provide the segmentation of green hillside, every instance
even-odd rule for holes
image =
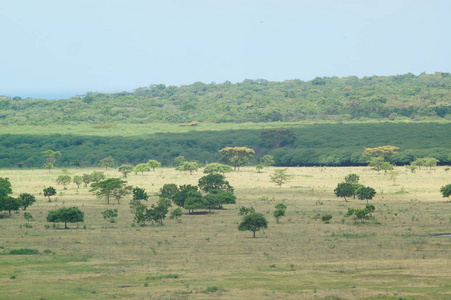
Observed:
[[[94,124],[113,123],[125,123],[142,124],[158,122],[179,123],[196,120],[202,122],[222,123],[227,122],[239,123],[244,122],[291,122],[319,120],[340,121],[378,119],[411,119],[416,120],[449,118],[451,113],[451,77],[449,73],[420,74],[419,76],[409,74],[393,76],[351,77],[342,78],[332,77],[316,78],[310,81],[292,80],[273,82],[261,79],[257,80],[247,80],[234,84],[227,82],[219,84],[213,83],[207,84],[199,82],[189,85],[177,87],[160,84],[139,88],[133,91],[109,94],[90,92],[83,95],[61,100],[24,99],[0,96],[0,125],[27,125],[70,124],[86,122]]]

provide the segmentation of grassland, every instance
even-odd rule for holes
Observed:
[[[451,232],[451,205],[439,193],[440,187],[451,182],[451,175],[442,167],[432,170],[421,170],[413,174],[399,167],[400,174],[394,184],[386,175],[362,167],[324,168],[289,168],[287,172],[293,176],[289,182],[280,188],[271,183],[269,177],[274,169],[264,169],[262,173],[256,173],[255,168],[249,167],[226,175],[238,197],[237,204],[207,214],[183,215],[181,223],[166,219],[164,226],[150,225],[143,227],[133,227],[128,200],[109,206],[89,193],[88,189],[72,185],[66,190],[54,183],[61,170],[0,170],[0,177],[9,177],[15,194],[26,192],[36,195],[39,201],[27,210],[33,215],[32,228],[26,228],[22,212],[0,219],[0,252],[5,254],[0,256],[0,299],[258,299],[451,299],[451,238],[432,235]],[[347,202],[334,196],[333,189],[348,173],[358,173],[362,184],[376,188],[377,194],[372,203],[376,206],[375,221],[356,222],[345,215],[348,207],[359,208],[364,206],[364,202],[352,199]],[[129,175],[128,184],[145,188],[151,194],[156,193],[164,183],[195,184],[203,174],[183,174],[167,167],[144,175]],[[72,224],[70,230],[47,228],[45,219],[48,211],[63,206],[77,206],[85,212],[85,223],[77,225]],[[237,226],[241,219],[238,213],[238,206],[252,206],[267,217],[270,226],[254,239],[251,233],[238,231]],[[286,216],[277,225],[272,215],[275,204],[284,202],[288,207]],[[101,212],[108,208],[118,208],[119,216],[116,223],[109,223],[102,218]],[[58,195],[50,204],[42,194],[42,189],[50,184],[58,188]],[[39,249],[39,255],[6,255],[11,249]],[[316,216],[329,212],[333,217],[330,224],[325,224]],[[94,169],[70,169],[71,176],[90,172]],[[119,177],[117,170],[106,170],[109,177]],[[149,205],[157,200],[155,196],[149,200]]]

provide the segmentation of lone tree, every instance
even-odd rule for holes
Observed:
[[[127,175],[133,171],[133,167],[132,165],[124,164],[125,165],[121,165],[118,169],[118,171],[122,173],[124,178],[127,178]]]
[[[250,213],[246,215],[245,215],[242,222],[239,224],[238,229],[241,231],[251,231],[253,232],[253,236],[255,239],[256,235],[256,232],[260,230],[262,228],[267,228],[267,221],[263,215],[264,214],[258,213]]]
[[[51,202],[51,198],[49,197],[56,195],[56,189],[54,187],[50,186],[48,187],[43,189],[44,196],[48,197],[48,202]]]
[[[50,150],[46,150],[41,152],[44,157],[45,157],[47,161],[46,166],[49,170],[50,173],[50,169],[54,168],[54,163],[56,160],[57,156],[61,156],[61,152],[57,151]]]
[[[104,167],[105,167],[105,170],[109,169],[107,168],[109,167],[113,167],[115,162],[114,158],[111,156],[107,156],[109,157],[104,158],[101,160],[100,161],[99,166]]]
[[[245,147],[227,147],[220,150],[219,151],[222,155],[222,160],[229,164],[233,166],[235,171],[236,170],[240,168],[239,167],[247,163],[251,158],[255,156],[255,151],[252,149]]]
[[[28,193],[23,193],[19,195],[19,200],[20,204],[23,208],[24,212],[25,211],[27,207],[32,205],[36,200],[35,196],[32,195]]]
[[[132,188],[131,186],[127,186],[127,181],[116,178],[111,178],[104,180],[97,183],[92,183],[90,192],[91,192],[95,195],[100,198],[104,198],[108,205],[110,202],[110,198],[114,196],[119,204],[122,197],[130,193]]]
[[[451,191],[451,184],[447,184],[449,185],[443,186],[441,187],[440,192],[441,192],[443,197],[448,197],[448,202],[450,201]]]
[[[361,186],[356,192],[356,194],[359,200],[366,200],[368,204],[368,200],[370,200],[376,195],[376,191],[373,188],[369,187]]]
[[[150,159],[147,163],[148,167],[149,166],[154,172],[156,167],[157,168],[161,167],[161,163],[156,160],[152,159]]]
[[[271,175],[270,176],[272,182],[273,182],[280,187],[289,180],[291,176],[287,174],[286,175],[287,168],[283,169],[281,169],[275,170],[273,174]]]
[[[57,210],[53,210],[48,212],[47,219],[48,222],[64,222],[65,224],[65,228],[68,229],[67,224],[68,223],[74,223],[83,222],[84,220],[84,214],[81,210],[76,207],[72,207],[70,208],[61,208]]]

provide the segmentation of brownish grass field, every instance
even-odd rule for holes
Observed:
[[[36,195],[38,202],[27,210],[35,217],[31,228],[26,228],[22,212],[0,219],[0,257],[0,299],[312,299],[451,299],[451,237],[431,236],[440,233],[451,233],[451,205],[439,192],[440,187],[451,182],[451,173],[440,167],[435,170],[421,170],[414,174],[398,167],[401,173],[394,184],[386,175],[364,168],[288,168],[291,180],[280,188],[270,181],[269,176],[275,168],[264,169],[263,173],[257,173],[253,166],[226,175],[238,197],[237,204],[207,214],[183,215],[181,223],[167,219],[164,226],[150,225],[134,228],[127,198],[120,204],[107,205],[84,188],[77,189],[72,183],[66,191],[54,182],[62,170],[0,170],[0,177],[9,177],[15,195],[26,192]],[[376,189],[377,195],[371,202],[376,206],[375,217],[377,222],[367,221],[363,224],[344,216],[348,207],[363,208],[366,202],[352,199],[347,203],[333,195],[334,188],[348,173],[358,173],[362,183]],[[202,173],[183,174],[171,169],[159,169],[143,176],[131,174],[127,180],[130,185],[142,187],[150,194],[156,193],[164,183],[196,184]],[[47,211],[65,206],[77,206],[85,212],[85,223],[70,225],[70,230],[46,228]],[[236,230],[241,218],[238,214],[238,206],[252,206],[267,217],[270,226],[252,239],[252,233]],[[281,201],[288,207],[286,216],[277,225],[272,215],[275,205]],[[108,223],[100,214],[107,208],[118,208],[119,216],[116,223]],[[43,187],[53,185],[59,193],[50,204],[42,194]],[[22,248],[38,249],[39,255],[6,255],[10,250]],[[328,212],[334,216],[328,225],[315,216]],[[70,176],[91,173],[94,169],[70,169]],[[107,170],[106,176],[119,177],[117,170]],[[158,197],[153,196],[148,204],[156,202]]]

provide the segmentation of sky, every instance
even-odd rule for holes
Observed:
[[[0,1],[0,95],[53,99],[65,98],[90,92],[113,92],[130,91],[153,84],[186,85],[199,81],[205,83],[240,82],[246,79],[264,79],[272,81],[281,81],[293,79],[311,80],[318,76],[380,76],[415,73],[451,72],[451,41],[449,37],[451,4],[449,0],[204,0],[12,0]]]

